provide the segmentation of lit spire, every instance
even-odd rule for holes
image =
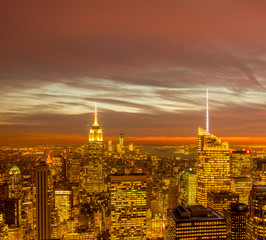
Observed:
[[[209,118],[208,103],[208,87],[207,89],[206,104],[206,133],[209,134]]]
[[[97,107],[96,102],[95,103],[95,108],[94,117],[94,121],[93,126],[99,126],[98,121]]]

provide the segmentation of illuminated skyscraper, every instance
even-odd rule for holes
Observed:
[[[241,203],[248,204],[249,199],[250,191],[252,187],[252,182],[251,178],[247,177],[234,177],[232,178],[231,179],[231,190],[239,195],[239,202]]]
[[[245,240],[246,238],[245,230],[246,224],[246,212],[248,211],[248,207],[246,204],[240,203],[235,203],[237,204],[232,204],[228,207],[223,210],[224,212],[224,217],[226,218],[227,224],[227,240]]]
[[[21,196],[22,185],[22,181],[20,169],[16,166],[14,166],[10,169],[9,174],[9,179],[10,183],[9,188],[9,198],[20,198]]]
[[[111,240],[120,239],[145,239],[146,235],[146,175],[111,175],[111,185],[110,189],[111,197]]]
[[[239,196],[238,194],[227,191],[223,191],[217,192],[213,191],[209,191],[207,194],[207,197],[208,201],[207,205],[221,215],[224,216],[223,208],[230,207],[228,206],[232,203],[237,203],[239,200]]]
[[[213,239],[226,240],[226,220],[210,208],[206,208],[200,205],[193,206],[189,206],[187,209],[179,205],[176,209],[168,209],[167,221],[166,236],[166,240],[185,240],[189,239],[193,240],[204,239],[208,240]]]
[[[63,222],[71,217],[71,201],[72,193],[70,190],[66,190],[63,189],[59,190],[55,190],[55,208],[58,212],[59,220],[59,222]]]
[[[123,146],[124,148],[123,141],[123,135],[122,130],[121,128],[121,132],[119,136],[119,142],[121,153],[123,150]]]
[[[99,125],[98,120],[98,116],[96,104],[95,105],[94,122],[90,128],[89,134],[88,151],[89,154],[86,157],[83,162],[81,181],[81,185],[85,188],[86,192],[90,194],[94,193],[96,194],[100,193],[105,190],[104,178],[103,171],[103,161],[102,157],[103,149],[103,134],[102,129]]]
[[[222,143],[220,139],[215,136],[211,134],[207,134],[207,132],[201,128],[199,128],[198,143],[198,148],[197,171],[197,202],[207,207],[207,192],[212,190],[217,191],[225,190],[230,191],[230,168],[229,151],[229,147],[227,142]]]
[[[112,140],[109,140],[108,143],[108,151],[111,152],[113,151]]]
[[[50,185],[49,178],[49,166],[44,162],[46,161],[41,161],[38,166],[37,164],[36,171],[36,210],[37,214],[36,219],[37,235],[37,239],[40,240],[46,239],[50,239],[51,235],[51,214],[49,194],[50,191],[49,186]]]
[[[102,158],[100,157],[93,157],[88,159],[88,161],[82,170],[81,180],[81,184],[84,188],[88,194],[98,194],[106,190],[105,188],[103,170]]]
[[[236,150],[238,151],[233,150],[235,151],[230,151],[231,170],[231,177],[245,177],[250,176],[251,161],[250,158],[250,150]]]
[[[197,199],[198,203],[206,207],[207,205],[207,192],[212,190],[216,191],[225,190],[230,191],[230,165],[229,146],[227,142],[223,142],[217,137],[209,132],[208,107],[208,100],[207,103],[207,118],[206,123],[207,131],[199,127],[198,130],[198,146],[197,169]]]
[[[89,136],[89,141],[88,145],[89,149],[89,154],[92,155],[97,155],[102,153],[103,143],[103,133],[102,129],[99,125],[98,120],[98,116],[96,103],[95,103],[94,122],[92,126],[90,127]]]
[[[246,227],[246,239],[249,240],[265,240],[266,238],[266,182],[264,181],[260,181],[262,182],[257,182],[253,183],[251,193],[250,191],[249,210],[247,214]]]
[[[190,205],[196,205],[196,174],[192,169],[188,169],[190,170],[185,171],[182,176],[182,198],[181,203],[183,207],[186,207]]]

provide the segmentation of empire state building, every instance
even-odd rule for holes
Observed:
[[[97,107],[95,103],[94,121],[94,122],[90,128],[89,133],[89,141],[88,146],[89,154],[92,155],[99,154],[102,152],[103,144],[103,135],[102,128],[99,126],[98,119]]]

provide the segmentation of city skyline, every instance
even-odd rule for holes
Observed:
[[[225,3],[221,1],[201,3],[178,3],[173,1],[161,2],[153,1],[152,5],[148,2],[118,2],[114,4],[107,1],[101,3],[82,1],[74,4],[66,1],[63,6],[59,3],[39,3],[33,2],[12,4],[4,2],[1,22],[3,33],[0,42],[0,69],[1,101],[0,143],[81,143],[87,141],[88,131],[87,123],[92,125],[94,102],[97,102],[99,110],[99,122],[104,132],[104,140],[117,139],[122,128],[126,141],[179,142],[196,142],[198,125],[205,128],[205,90],[209,88],[210,131],[224,141],[233,142],[253,142],[262,143],[266,141],[265,85],[266,34],[262,30],[266,20],[265,3]]]

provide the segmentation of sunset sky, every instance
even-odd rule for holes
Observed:
[[[0,46],[0,143],[45,141],[78,142],[86,141],[88,134],[88,127],[93,121],[94,101],[98,104],[99,122],[103,129],[104,137],[113,137],[118,136],[122,127],[125,136],[133,138],[156,137],[172,138],[179,137],[196,137],[198,126],[205,127],[206,88],[209,88],[210,132],[220,137],[246,137],[263,140],[266,134],[266,1],[156,1],[120,0],[92,1],[66,1],[2,1],[0,9],[0,25],[1,29]]]

